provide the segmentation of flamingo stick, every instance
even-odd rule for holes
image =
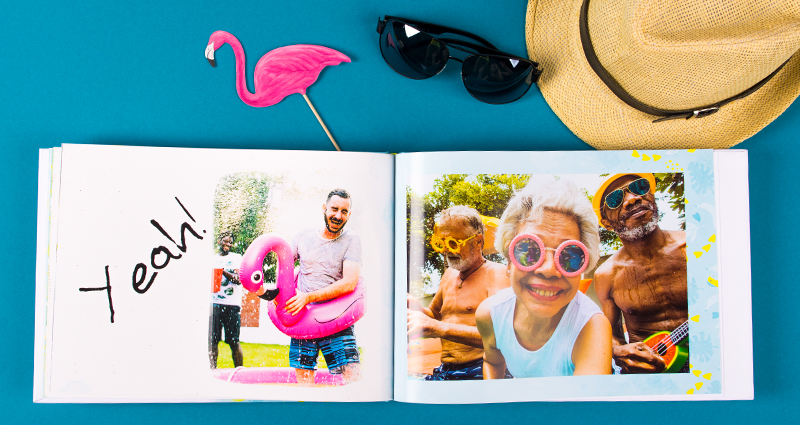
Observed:
[[[323,68],[351,61],[348,57],[340,52],[323,46],[309,45],[294,45],[277,48],[264,55],[257,63],[254,72],[254,80],[255,94],[248,91],[245,79],[245,54],[241,44],[235,36],[224,31],[216,31],[211,36],[205,51],[205,55],[211,65],[216,66],[215,51],[225,44],[229,44],[232,48],[236,59],[236,90],[241,100],[249,106],[264,107],[274,105],[290,94],[298,93],[302,94],[336,149],[342,151],[307,96],[305,89],[316,81]]]
[[[341,151],[341,150],[337,143],[334,139],[332,135],[318,113],[307,95],[303,92],[303,96],[314,114],[323,128],[326,133],[333,144],[337,151]]]

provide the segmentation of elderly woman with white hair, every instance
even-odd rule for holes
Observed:
[[[498,292],[481,303],[476,313],[477,325],[484,344],[484,379],[503,379],[506,369],[516,378],[532,377],[611,374],[611,326],[597,305],[578,289],[582,273],[595,267],[599,256],[599,235],[597,218],[586,196],[571,181],[544,179],[531,182],[511,199],[502,216],[494,244],[507,260],[511,287]]]

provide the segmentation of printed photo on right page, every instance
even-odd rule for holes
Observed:
[[[462,153],[448,161],[438,159],[449,154],[416,154],[405,178],[405,306],[406,317],[404,382],[410,402],[433,390],[435,402],[454,402],[442,385],[473,402],[588,399],[632,399],[642,397],[722,393],[719,291],[717,271],[713,156],[710,151],[668,151],[659,153],[619,152],[529,153],[480,155]]]

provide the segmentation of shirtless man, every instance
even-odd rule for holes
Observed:
[[[602,310],[612,325],[613,333],[613,359],[624,373],[659,373],[665,369],[664,359],[642,341],[657,332],[674,330],[688,320],[686,240],[684,231],[663,231],[658,225],[659,216],[654,194],[655,180],[653,174],[619,174],[611,177],[600,187],[592,202],[603,226],[616,232],[624,246],[595,271],[594,280],[596,291],[602,304]],[[626,342],[620,314],[624,317],[628,337]],[[688,372],[688,360],[681,371]]]
[[[486,260],[483,255],[485,227],[477,210],[464,206],[455,206],[443,211],[431,242],[435,249],[445,255],[448,266],[441,278],[439,287],[429,307],[424,309],[415,298],[408,295],[408,334],[410,338],[418,337],[441,338],[442,345],[441,363],[426,380],[482,380],[483,344],[476,325],[475,312],[481,302],[499,290],[510,286],[505,266]]]

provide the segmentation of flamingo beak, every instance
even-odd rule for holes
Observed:
[[[214,57],[214,44],[212,41],[207,47],[205,51],[205,56],[211,65],[213,67],[217,66],[216,65]]]

